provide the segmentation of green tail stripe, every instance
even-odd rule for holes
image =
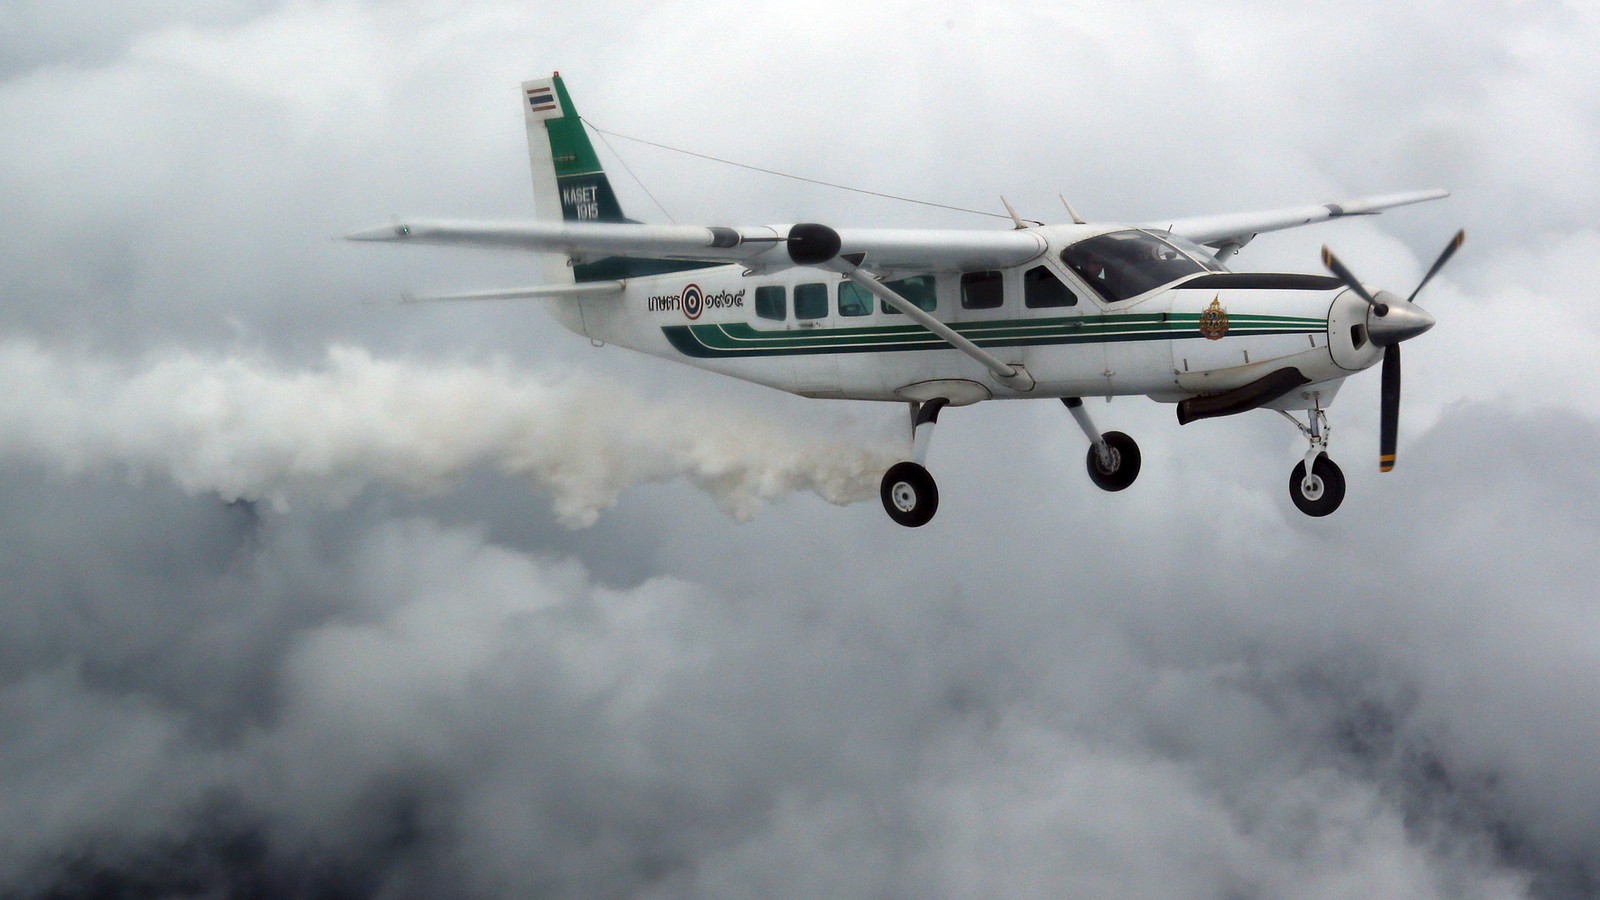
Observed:
[[[599,174],[602,167],[562,79],[557,75],[553,80],[556,93],[562,112],[562,117],[546,120],[549,136],[557,179],[572,176]]]
[[[558,74],[552,80],[562,116],[545,120],[564,222],[624,223],[628,221],[562,79]],[[579,283],[656,275],[704,268],[714,264],[643,258],[606,257],[574,264],[573,279]]]

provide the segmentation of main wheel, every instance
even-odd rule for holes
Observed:
[[[1319,453],[1314,462],[1308,477],[1304,461],[1295,466],[1291,473],[1289,486],[1291,498],[1298,509],[1307,516],[1318,517],[1329,515],[1339,507],[1345,495],[1345,480],[1341,470],[1325,453]]]
[[[1113,492],[1123,490],[1133,483],[1140,471],[1141,457],[1137,444],[1130,436],[1118,431],[1103,432],[1102,437],[1109,449],[1109,460],[1103,462],[1095,445],[1090,446],[1087,457],[1087,467],[1089,475],[1094,484],[1103,490]]]
[[[880,493],[883,505],[889,516],[900,525],[908,527],[919,527],[931,520],[937,510],[939,499],[936,483],[926,468],[916,462],[904,461],[890,467],[881,480]]]

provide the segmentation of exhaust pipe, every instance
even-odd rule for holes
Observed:
[[[1186,399],[1177,403],[1177,415],[1180,425],[1202,419],[1233,415],[1261,407],[1310,382],[1297,368],[1289,367],[1273,372],[1248,384],[1217,394]]]

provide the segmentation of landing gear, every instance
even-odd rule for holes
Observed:
[[[938,508],[939,498],[936,483],[924,465],[939,412],[950,403],[947,399],[937,398],[926,402],[912,404],[912,460],[896,463],[887,470],[880,483],[880,497],[886,512],[896,523],[906,527],[920,527],[932,519]]]
[[[1101,433],[1095,428],[1080,398],[1068,397],[1061,399],[1091,443],[1086,459],[1089,476],[1096,486],[1108,492],[1122,491],[1133,483],[1140,471],[1141,457],[1137,444],[1129,435],[1114,431]]]
[[[886,512],[897,523],[906,527],[919,527],[931,520],[937,510],[939,498],[936,482],[924,466],[916,462],[904,461],[889,467],[881,482],[880,495]]]
[[[1314,457],[1309,473],[1305,462],[1298,463],[1291,472],[1289,485],[1291,498],[1298,509],[1308,516],[1321,517],[1331,514],[1340,506],[1345,493],[1345,480],[1339,467],[1322,451]]]
[[[1095,485],[1105,491],[1112,492],[1121,491],[1132,484],[1140,471],[1141,455],[1137,445],[1131,437],[1122,432],[1110,431],[1102,434],[1103,446],[1090,446],[1086,459],[1088,474]]]
[[[1329,457],[1326,451],[1329,430],[1325,412],[1318,407],[1307,411],[1307,424],[1302,424],[1287,412],[1279,411],[1294,424],[1308,440],[1310,446],[1303,461],[1296,465],[1290,474],[1289,489],[1292,501],[1301,512],[1312,517],[1328,516],[1340,506],[1345,494],[1345,480],[1341,470]]]

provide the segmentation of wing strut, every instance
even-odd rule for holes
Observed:
[[[1006,363],[981,348],[971,341],[888,287],[874,275],[843,256],[833,258],[827,265],[879,298],[885,303],[916,321],[931,332],[986,367],[1001,384],[1019,391],[1030,391],[1036,383],[1022,367]]]

